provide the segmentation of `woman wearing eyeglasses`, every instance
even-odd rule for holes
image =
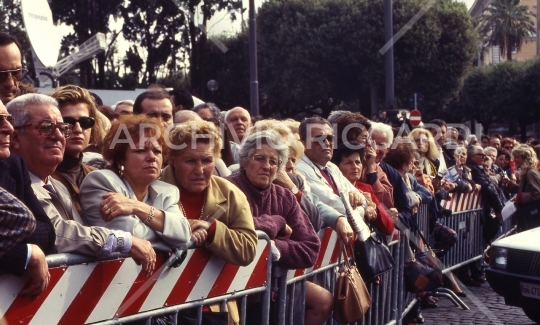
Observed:
[[[273,248],[273,257],[277,265],[287,269],[307,268],[313,266],[320,248],[320,241],[306,214],[301,208],[295,196],[290,190],[272,183],[278,172],[284,169],[288,158],[288,147],[278,132],[271,130],[252,133],[245,136],[238,152],[240,171],[227,179],[240,188],[247,196],[256,229],[264,232],[270,237]],[[306,299],[305,324],[323,324],[328,318],[332,309],[332,295],[326,290],[310,281],[306,283]]]
[[[97,108],[91,96],[87,90],[77,86],[68,85],[56,89],[56,91],[49,95],[57,100],[64,122],[73,126],[70,137],[66,139],[66,144],[64,156],[62,161],[52,176],[63,184],[69,190],[75,207],[81,213],[79,190],[82,182],[88,173],[96,169],[83,163],[83,151],[87,148],[89,144],[97,144],[102,141],[105,132],[101,121],[97,116]]]

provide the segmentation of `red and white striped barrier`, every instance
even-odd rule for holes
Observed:
[[[339,248],[339,239],[337,233],[330,228],[326,228],[320,230],[318,234],[321,242],[320,250],[316,261],[313,267],[306,269],[295,269],[287,271],[287,281],[300,276],[307,274],[317,270],[322,267],[338,262]]]
[[[0,276],[0,312],[10,325],[17,324],[81,324],[101,321],[201,299],[216,297],[224,294],[267,285],[268,244],[266,240],[259,240],[255,259],[250,265],[243,267],[227,263],[203,248],[188,250],[186,260],[178,268],[159,268],[166,262],[160,254],[155,268],[160,271],[149,277],[143,276],[142,269],[130,258],[52,268],[49,270],[51,277],[48,288],[34,300],[20,296],[20,291],[29,284],[26,277],[17,277],[9,275]]]
[[[468,193],[450,193],[450,200],[443,200],[441,203],[442,207],[453,211],[453,213],[458,213],[473,210],[478,210],[482,208],[482,202],[480,192],[480,190],[475,190],[474,192]]]

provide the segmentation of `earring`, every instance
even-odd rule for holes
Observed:
[[[122,177],[123,177],[124,170],[124,166],[122,165],[120,165],[119,168],[119,176]]]

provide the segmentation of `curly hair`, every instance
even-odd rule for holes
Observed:
[[[521,176],[527,171],[532,168],[536,168],[538,162],[536,153],[534,149],[528,145],[523,144],[516,147],[512,151],[512,157],[520,156],[523,160],[523,164],[521,166]]]
[[[392,147],[387,153],[383,159],[387,164],[399,171],[406,165],[409,165],[414,159],[414,150],[412,144],[400,141],[395,144]]]
[[[277,132],[281,136],[284,143],[289,146],[289,155],[293,155],[297,160],[301,158],[304,154],[304,146],[298,139],[290,128],[282,121],[277,120],[273,119],[265,119],[265,120],[256,121],[255,125],[248,130],[247,134],[268,130],[273,130]]]
[[[161,122],[156,118],[151,118],[143,114],[137,115],[126,115],[122,116],[113,123],[103,142],[103,158],[110,163],[109,168],[117,172],[119,163],[125,159],[128,148],[135,148],[142,136],[150,140],[154,137],[157,137],[156,141],[162,148],[163,161],[165,161],[169,149],[165,141],[164,136],[165,130]]]
[[[66,105],[70,105],[85,104],[88,110],[88,115],[94,119],[95,123],[91,130],[90,140],[89,145],[99,145],[104,137],[106,132],[104,123],[98,115],[98,112],[96,104],[93,98],[87,90],[81,87],[73,85],[66,85],[57,88],[54,92],[48,95],[57,100],[61,112]]]
[[[439,156],[439,152],[435,143],[434,139],[432,135],[428,130],[420,128],[417,128],[412,130],[409,136],[414,140],[417,140],[422,134],[426,136],[428,141],[428,150],[426,154],[426,156],[429,160],[433,161],[437,160]]]
[[[202,120],[191,120],[177,125],[169,134],[167,143],[172,147],[169,154],[169,162],[180,155],[184,151],[183,147],[190,144],[192,145],[196,142],[208,143],[213,145],[213,152],[214,158],[220,158],[221,155],[222,141],[218,131],[214,124],[210,122]],[[182,149],[174,149],[174,147],[182,147]]]
[[[278,171],[283,170],[287,162],[289,154],[288,146],[282,141],[282,138],[279,133],[271,129],[252,133],[245,136],[239,149],[238,154],[240,167],[244,168],[247,164],[250,158],[254,153],[258,146],[262,144],[266,144],[270,146],[278,152],[279,162],[278,167]]]
[[[365,117],[361,114],[357,113],[345,113],[338,118],[336,122],[337,126],[337,140],[338,145],[345,142],[358,141],[358,137],[361,135],[364,130],[368,131],[371,127],[371,122]]]
[[[339,145],[334,151],[332,157],[331,162],[339,166],[343,159],[355,153],[359,154],[362,165],[365,160],[365,152],[364,145],[355,141],[345,142]]]

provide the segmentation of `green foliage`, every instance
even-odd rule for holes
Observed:
[[[201,72],[204,77],[204,81],[215,80],[219,83],[219,89],[213,94],[205,86],[200,94],[202,100],[213,102],[222,109],[226,110],[235,106],[248,107],[250,102],[249,91],[249,45],[247,33],[241,33],[235,36],[222,35],[218,39],[228,48],[224,54],[213,42],[207,42],[204,51],[206,64],[203,67]]]
[[[318,105],[328,111],[327,103],[350,102],[358,100],[362,92],[367,92],[371,85],[377,87],[383,96],[384,82],[384,71],[383,56],[377,53],[384,44],[383,9],[382,1],[362,0],[272,0],[263,4],[258,16],[260,79],[263,102],[263,109],[266,114],[277,111],[286,116],[294,115],[308,105]],[[418,91],[424,93],[426,112],[439,113],[457,93],[463,78],[470,67],[476,51],[475,31],[465,5],[448,0],[442,0],[436,3],[394,46],[395,64],[396,94],[398,105],[405,102],[411,93]],[[396,0],[394,4],[394,31],[396,32],[426,4],[427,0]]]
[[[519,51],[522,45],[529,38],[536,33],[535,23],[532,18],[535,15],[530,12],[528,7],[520,4],[520,0],[493,0],[485,10],[479,24],[480,32],[486,39],[488,44],[494,46],[500,46],[501,56],[506,56],[509,61],[512,60],[512,51],[514,48]]]
[[[26,66],[33,75],[34,71],[31,50],[31,45],[24,28],[20,0],[0,0],[0,31],[8,33],[17,39],[21,46],[24,55],[24,59],[26,62]]]
[[[455,106],[454,119],[475,119],[482,124],[486,133],[491,123],[503,121],[517,121],[520,126],[523,140],[525,135],[526,126],[535,122],[540,118],[540,96],[538,92],[540,85],[540,59],[536,58],[525,62],[507,61],[493,66],[476,68],[465,80],[459,99]]]

